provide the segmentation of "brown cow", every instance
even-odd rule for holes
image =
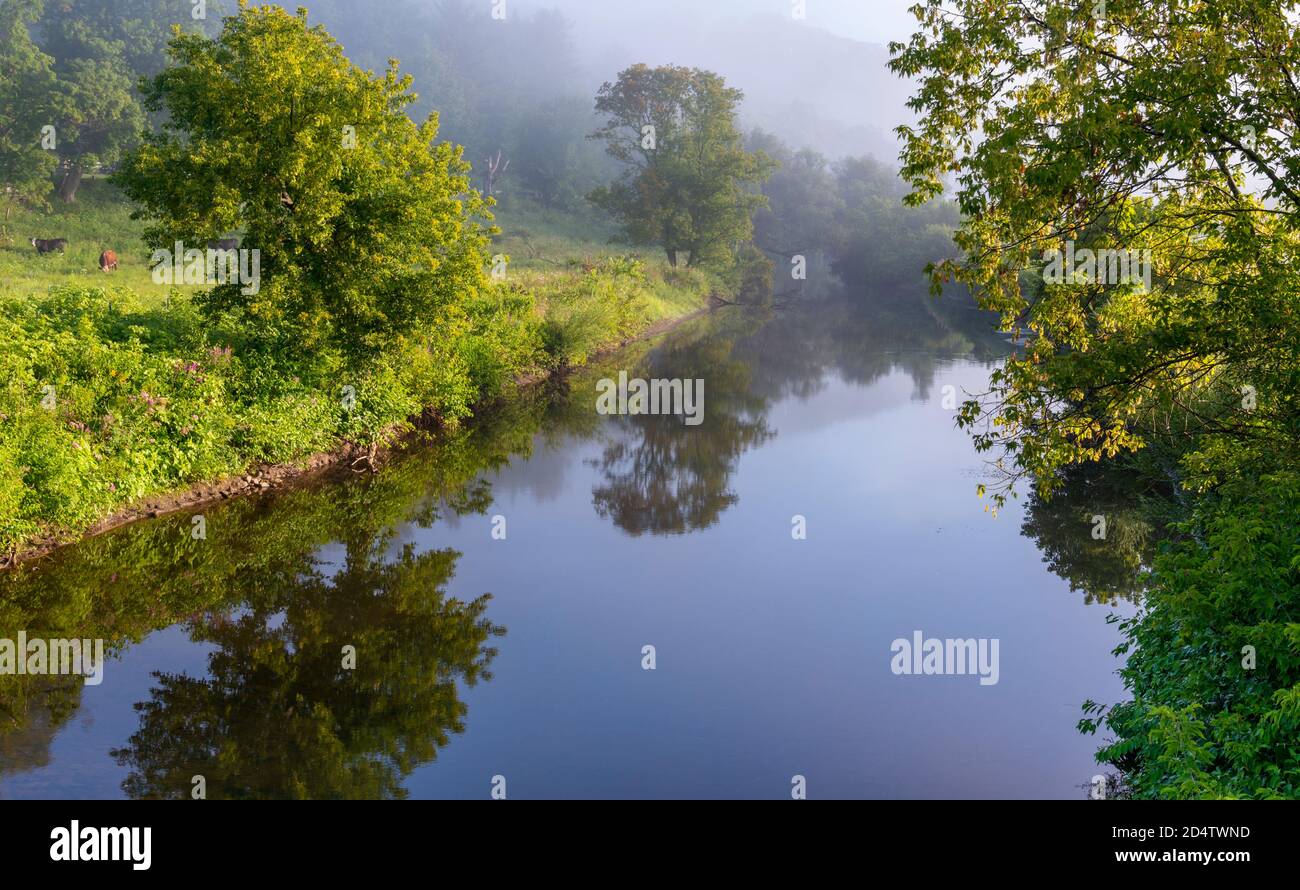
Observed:
[[[118,269],[118,258],[115,252],[110,249],[105,249],[101,254],[99,260],[101,271],[106,272]]]

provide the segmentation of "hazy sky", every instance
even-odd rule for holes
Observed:
[[[802,0],[803,17],[796,15],[797,0],[505,0],[508,16],[528,17],[542,8],[558,9],[571,24],[577,66],[590,89],[633,62],[698,66],[717,72],[745,92],[742,125],[772,132],[796,147],[811,146],[830,156],[870,154],[881,159],[893,159],[899,150],[892,129],[913,115],[904,107],[911,88],[888,70],[885,43],[906,40],[916,23],[906,9],[916,0]],[[497,0],[467,0],[487,14]]]
[[[579,25],[597,29],[651,17],[663,24],[676,19],[684,29],[701,20],[711,22],[760,14],[792,17],[795,0],[513,0],[522,11],[551,6],[563,10]],[[906,11],[916,0],[804,0],[807,24],[847,37],[882,44],[895,39],[902,40],[912,32],[916,20]]]

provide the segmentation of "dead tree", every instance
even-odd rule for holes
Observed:
[[[495,157],[490,156],[484,160],[487,165],[487,174],[486,189],[488,197],[495,197],[495,192],[497,180],[504,175],[509,165],[509,158],[502,163],[502,153],[499,149]]]

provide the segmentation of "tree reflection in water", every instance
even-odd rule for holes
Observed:
[[[333,574],[308,569],[292,585],[255,583],[238,611],[214,611],[190,625],[193,640],[215,645],[206,678],[161,673],[149,701],[137,704],[141,724],[126,748],[112,752],[120,764],[133,770],[123,786],[131,798],[186,797],[193,775],[205,777],[208,798],[398,798],[406,795],[401,782],[415,767],[433,760],[452,734],[463,731],[466,711],[457,686],[490,679],[489,666],[496,652],[487,642],[505,631],[485,618],[489,596],[463,603],[445,594],[459,554],[446,549],[417,554],[410,544],[389,561],[386,535],[367,542],[350,542],[343,567]],[[344,667],[344,646],[355,647],[355,670]]]
[[[575,442],[599,440],[593,509],[628,534],[682,534],[712,526],[738,498],[731,484],[741,455],[777,434],[766,419],[781,398],[811,398],[832,374],[862,386],[900,369],[924,392],[947,357],[996,359],[1001,342],[989,338],[987,320],[969,315],[949,319],[918,300],[899,299],[872,306],[829,300],[780,312],[748,309],[721,310],[652,344],[644,343],[493,407],[468,428],[440,436],[432,447],[408,449],[377,475],[316,482],[256,500],[206,508],[208,540],[193,541],[187,515],[143,523],[77,545],[36,566],[0,576],[0,635],[37,627],[54,637],[103,638],[111,656],[125,652],[159,629],[177,625],[208,650],[205,676],[159,671],[147,699],[136,704],[139,725],[113,757],[128,771],[122,788],[132,798],[190,797],[195,775],[204,777],[208,798],[333,797],[403,797],[405,778],[464,730],[468,717],[459,689],[490,679],[495,639],[506,631],[490,619],[488,595],[462,600],[451,594],[459,553],[405,543],[411,524],[427,529],[443,518],[484,513],[493,505],[490,471],[530,455],[539,442],[568,448]],[[81,685],[0,676],[0,774],[34,769],[48,762],[51,739],[76,711],[84,693]],[[705,421],[696,428],[673,416],[599,418],[594,409],[595,381],[622,368],[644,377],[705,379]],[[355,647],[355,668],[346,667],[344,647]]]

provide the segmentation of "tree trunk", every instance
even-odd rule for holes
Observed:
[[[83,172],[79,166],[73,166],[65,175],[58,187],[58,196],[66,203],[74,203],[76,199],[76,194],[82,180]]]
[[[676,268],[678,263],[677,258],[677,251],[674,249],[666,249],[666,253],[671,267]]]

